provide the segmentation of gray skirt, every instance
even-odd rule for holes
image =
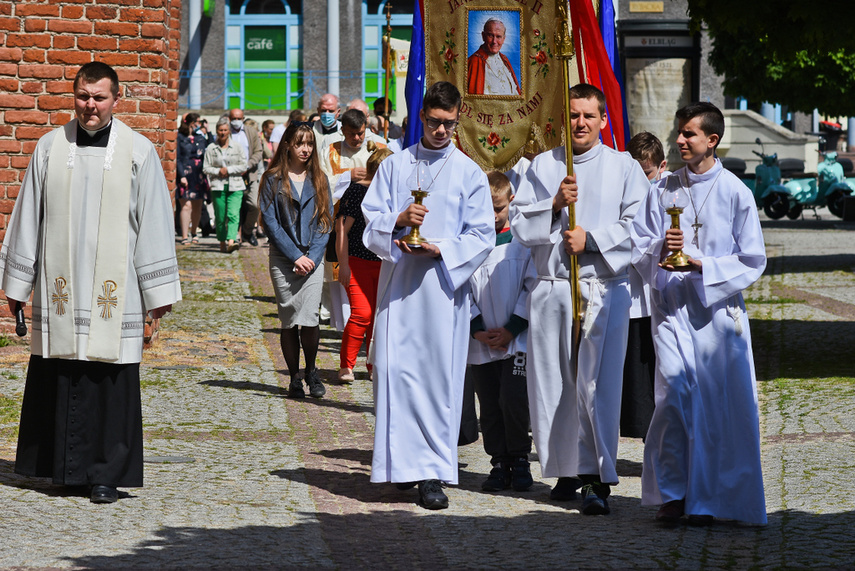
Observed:
[[[294,264],[280,253],[272,245],[269,249],[269,268],[278,308],[278,315],[284,330],[297,326],[315,327],[319,325],[319,310],[321,302],[324,271],[324,260],[307,276],[296,275],[293,270]]]

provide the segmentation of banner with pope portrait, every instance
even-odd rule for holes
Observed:
[[[458,87],[463,98],[460,121],[456,134],[458,146],[483,168],[505,171],[511,168],[525,152],[527,142],[541,152],[563,144],[563,61],[556,58],[553,36],[560,17],[556,2],[536,0],[424,0],[425,65],[428,85],[438,81],[449,81]],[[574,63],[571,67],[574,76],[577,70]],[[571,84],[578,81],[572,76]]]

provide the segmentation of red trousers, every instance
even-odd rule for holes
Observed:
[[[375,313],[380,270],[382,262],[366,260],[352,256],[348,258],[351,275],[347,291],[351,312],[343,333],[340,355],[340,367],[353,369],[360,349],[364,339],[367,353],[369,351]]]

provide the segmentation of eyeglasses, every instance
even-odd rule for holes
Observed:
[[[443,121],[434,118],[426,117],[425,121],[428,127],[432,130],[436,130],[442,125],[446,131],[451,131],[455,129],[459,122],[458,120],[450,121]]]

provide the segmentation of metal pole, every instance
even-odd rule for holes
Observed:
[[[556,57],[563,61],[564,120],[565,140],[565,155],[567,172],[567,176],[573,176],[574,172],[571,138],[570,97],[571,60],[574,54],[574,47],[570,30],[571,25],[567,8],[566,0],[558,0],[558,4],[561,21],[559,29],[555,35],[555,41]],[[578,258],[571,254],[570,259],[569,277],[573,301],[573,327],[576,351],[578,349],[578,343],[582,314],[582,302],[580,292]],[[572,230],[576,227],[575,216],[575,204],[568,204],[568,229]]]
[[[188,33],[190,37],[190,41],[188,49],[188,56],[190,71],[190,75],[188,88],[189,102],[189,109],[198,110],[201,108],[201,40],[199,28],[202,14],[202,0],[190,0],[188,12]]]
[[[327,67],[328,81],[327,92],[340,97],[340,60],[339,39],[340,33],[339,10],[339,0],[327,0]]]
[[[391,35],[392,31],[391,24],[391,0],[386,3],[386,19],[387,23],[385,52],[386,56],[385,67],[384,115],[384,137],[387,145],[389,141],[389,125],[390,105],[389,94],[391,66]]]

